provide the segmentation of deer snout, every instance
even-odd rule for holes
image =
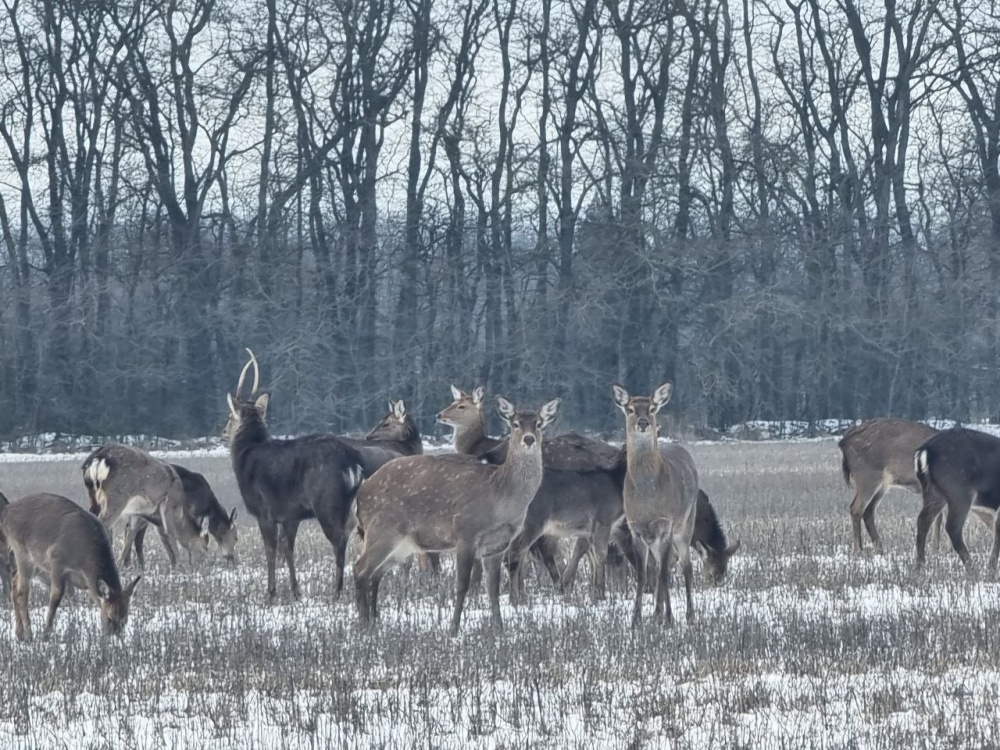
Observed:
[[[536,444],[537,440],[535,436],[531,434],[527,434],[523,436],[522,441],[523,445],[527,448],[532,448]]]
[[[640,431],[646,432],[650,427],[650,420],[646,417],[639,417],[636,421],[636,428]]]

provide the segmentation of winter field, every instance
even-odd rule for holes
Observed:
[[[912,571],[917,497],[894,489],[881,505],[879,519],[887,556],[857,558],[850,550],[849,493],[842,478],[834,439],[795,442],[694,444],[702,481],[731,537],[743,540],[726,585],[714,589],[699,577],[694,624],[684,623],[679,575],[675,575],[674,604],[681,621],[669,630],[648,619],[636,634],[628,629],[631,590],[623,573],[611,575],[608,601],[594,605],[586,593],[591,571],[584,565],[574,591],[561,596],[537,573],[530,575],[528,603],[514,610],[504,601],[505,631],[490,630],[484,591],[471,598],[459,638],[446,636],[454,581],[448,566],[442,576],[402,568],[386,577],[381,591],[382,621],[370,632],[357,627],[350,573],[344,599],[332,598],[332,552],[315,523],[303,524],[297,555],[304,599],[294,604],[279,570],[279,604],[266,606],[262,544],[250,518],[241,517],[237,568],[211,558],[197,569],[170,570],[155,534],[146,539],[149,564],[123,638],[101,637],[95,607],[82,593],[63,603],[52,639],[21,646],[13,638],[8,603],[0,635],[0,748],[321,748],[334,747],[787,748],[994,747],[1000,744],[1000,633],[1000,584],[966,576],[954,552],[931,554],[924,574]],[[42,488],[84,500],[77,456],[0,463],[0,489],[12,499]],[[170,457],[205,474],[226,507],[239,503],[227,456],[210,451]],[[980,566],[990,543],[981,523],[970,518],[966,533]],[[40,634],[48,595],[38,582],[32,593],[32,621]]]

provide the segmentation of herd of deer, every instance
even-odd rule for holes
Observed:
[[[524,595],[519,566],[529,551],[543,563],[558,588],[570,586],[583,555],[589,555],[594,570],[592,597],[605,597],[605,561],[615,549],[629,562],[636,578],[632,628],[640,625],[647,578],[655,577],[655,616],[673,621],[668,581],[676,560],[684,578],[687,619],[694,617],[692,548],[702,554],[711,580],[721,583],[740,542],[729,544],[710,500],[700,488],[694,459],[681,444],[658,442],[657,414],[670,399],[673,386],[664,383],[649,397],[631,396],[622,386],[612,385],[614,401],[625,417],[626,439],[622,449],[572,432],[542,440],[559,407],[555,399],[535,411],[518,409],[502,396],[496,402],[509,433],[503,441],[487,437],[483,388],[466,393],[452,386],[453,401],[436,419],[454,430],[454,454],[424,455],[419,429],[401,401],[390,401],[390,412],[363,440],[321,433],[287,440],[271,438],[265,421],[269,395],[260,391],[256,356],[251,355],[229,400],[229,419],[225,427],[234,473],[246,509],[257,521],[265,550],[268,599],[276,596],[275,566],[280,549],[294,598],[301,596],[293,558],[299,523],[314,518],[335,550],[334,591],[341,594],[348,539],[355,532],[361,547],[353,568],[358,612],[363,624],[377,619],[379,582],[389,569],[415,555],[437,571],[440,552],[454,553],[457,584],[450,633],[458,633],[466,596],[478,571],[484,571],[493,624],[501,627],[500,584],[504,563],[508,571],[512,604]],[[90,503],[89,512],[69,499],[53,494],[32,494],[12,504],[0,493],[0,578],[10,591],[17,639],[31,638],[28,600],[30,581],[36,570],[50,581],[50,603],[45,627],[48,634],[66,588],[85,588],[99,605],[105,633],[119,633],[127,620],[130,601],[140,577],[123,586],[118,565],[128,565],[132,548],[144,568],[143,538],[150,524],[156,528],[173,565],[178,543],[194,561],[204,555],[213,536],[228,560],[235,563],[236,509],[227,514],[201,474],[161,461],[136,448],[112,443],[91,452],[81,468]],[[947,507],[947,532],[965,565],[972,566],[961,532],[970,509],[993,525],[995,539],[989,563],[995,569],[1000,548],[1000,439],[962,428],[939,431],[916,422],[879,418],[851,427],[839,443],[845,480],[855,493],[851,508],[855,546],[862,550],[862,521],[877,552],[883,551],[874,520],[874,509],[890,486],[921,489],[924,502],[917,524],[917,563],[923,564],[928,529]],[[108,530],[120,522],[125,528],[124,548],[116,562]],[[558,558],[561,538],[576,539],[566,566]],[[241,394],[251,366],[254,380],[247,398]]]

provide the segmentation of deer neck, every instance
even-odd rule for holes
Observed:
[[[507,457],[504,463],[498,467],[494,476],[494,481],[503,502],[506,498],[512,505],[514,512],[525,509],[537,491],[542,481],[543,467],[541,443],[529,451],[511,441],[508,445]]]
[[[464,454],[473,454],[480,443],[487,438],[485,423],[485,417],[481,410],[476,419],[467,425],[458,426],[454,428],[454,446],[457,453]]]
[[[663,470],[663,461],[659,449],[656,429],[654,424],[649,434],[643,434],[632,431],[627,435],[627,472],[635,485],[653,484],[657,481]]]

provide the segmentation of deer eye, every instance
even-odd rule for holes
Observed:
[[[466,407],[467,406],[463,404],[459,404],[457,408],[461,410],[464,410]]]

